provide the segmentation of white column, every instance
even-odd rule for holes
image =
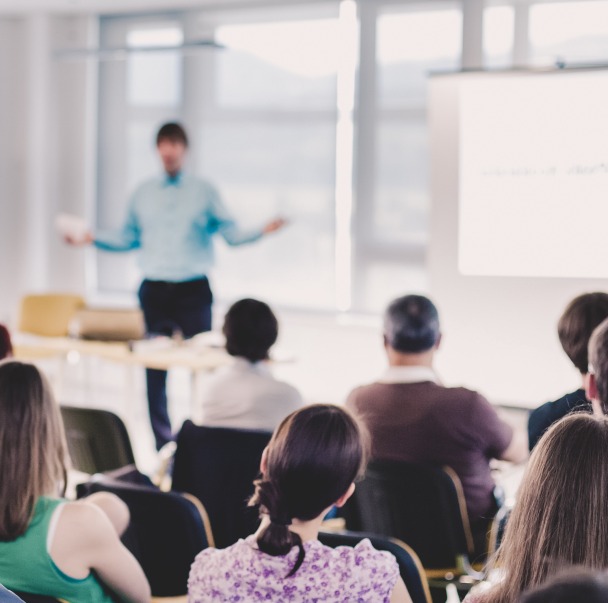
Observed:
[[[213,102],[214,92],[210,87],[215,82],[212,73],[215,66],[215,58],[217,53],[226,52],[211,47],[198,49],[192,52],[183,54],[182,97],[182,113],[185,125],[188,131],[190,140],[189,159],[191,171],[196,174],[200,174],[202,161],[201,152],[201,133],[209,105]],[[205,14],[200,11],[188,11],[183,18],[184,42],[194,42],[214,39],[214,24],[205,20]]]
[[[23,75],[26,69],[25,46],[24,40],[26,23],[24,18],[1,18],[0,23],[0,112],[0,198],[0,288],[0,322],[12,323],[15,319],[15,310],[21,287],[23,253],[26,249],[23,245],[25,192],[26,143],[24,139],[24,132],[27,119],[24,105],[26,90]]]
[[[88,58],[84,55],[67,58],[55,51],[75,50],[98,46],[98,18],[91,16],[54,16],[51,21],[51,53],[50,80],[52,114],[49,135],[49,154],[57,157],[50,177],[51,187],[48,208],[51,214],[49,223],[50,241],[49,272],[50,286],[54,289],[84,293],[87,289],[87,280],[94,282],[95,263],[92,249],[76,249],[66,246],[53,231],[52,222],[55,215],[61,211],[84,217],[91,225],[94,221],[97,178],[97,94],[98,62],[96,58]]]
[[[354,239],[353,262],[356,268],[353,272],[353,297],[355,301],[363,298],[365,248],[369,231],[369,224],[373,217],[373,202],[375,193],[377,133],[378,118],[377,105],[377,70],[376,55],[378,6],[370,2],[361,2],[359,6],[360,34],[359,41],[360,46],[358,87],[357,94],[358,105],[355,113],[354,178],[353,223]]]
[[[530,8],[528,4],[522,3],[515,3],[514,8],[514,34],[513,57],[513,66],[518,67],[528,66],[529,62],[529,49],[530,45],[529,40],[529,12]]]
[[[50,225],[52,218],[48,210],[51,175],[57,158],[56,153],[52,153],[49,138],[49,126],[51,118],[50,71],[50,19],[48,15],[37,13],[27,16],[25,37],[27,61],[25,75],[27,93],[25,107],[27,117],[25,138],[27,143],[26,186],[23,238],[24,262],[22,280],[23,287],[29,290],[43,290],[49,287],[48,268],[48,251],[50,239]]]
[[[483,68],[483,26],[484,0],[463,0],[463,35],[462,58],[462,68],[466,70],[479,69]]]

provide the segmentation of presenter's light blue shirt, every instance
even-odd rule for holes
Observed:
[[[263,235],[263,230],[241,231],[224,205],[216,189],[206,181],[191,176],[179,174],[175,177],[164,176],[146,181],[136,189],[129,202],[127,217],[122,229],[114,231],[99,231],[93,244],[99,249],[118,252],[140,249],[139,263],[145,279],[178,282],[196,279],[208,273],[214,263],[213,236],[218,232],[229,245],[239,245],[255,241]]]

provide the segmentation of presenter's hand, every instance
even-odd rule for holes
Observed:
[[[72,236],[68,235],[63,235],[64,242],[72,246],[78,246],[78,247],[87,245],[91,244],[94,240],[93,234],[89,231],[82,237],[76,238]]]
[[[279,230],[284,227],[288,222],[282,218],[278,218],[268,223],[267,223],[263,230],[264,234],[268,234]]]

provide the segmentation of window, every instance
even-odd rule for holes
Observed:
[[[180,118],[188,127],[191,140],[189,169],[214,183],[242,227],[260,226],[275,216],[284,216],[291,224],[284,230],[245,248],[230,248],[217,239],[217,270],[211,275],[216,296],[227,301],[247,295],[264,298],[274,304],[299,308],[378,312],[394,294],[428,290],[425,262],[429,225],[429,168],[426,114],[427,79],[429,72],[459,70],[462,45],[462,10],[458,2],[362,2],[346,1],[217,9],[155,17],[109,17],[101,20],[101,44],[107,48],[127,48],[126,59],[100,62],[98,227],[117,227],[122,223],[129,194],[141,181],[159,172],[153,137],[161,122]],[[486,61],[498,65],[511,54],[513,18],[509,6],[486,9]],[[103,291],[134,291],[139,278],[134,260],[98,252],[98,288]],[[181,50],[181,44],[201,37],[214,38],[224,49]],[[362,33],[373,31],[373,44],[358,39],[359,24]],[[354,87],[359,62],[366,79]]]
[[[129,48],[125,60],[109,60],[100,62],[99,148],[98,165],[97,224],[98,228],[116,228],[123,224],[129,196],[142,181],[158,173],[159,165],[155,150],[154,135],[161,122],[177,118],[182,113],[182,67],[181,52],[170,49],[182,44],[183,38],[181,24],[175,20],[107,18],[101,22],[100,40],[103,48]],[[97,252],[97,286],[99,290],[115,292],[134,291],[140,278],[133,253],[128,255]]]
[[[375,126],[369,134],[371,140],[362,140],[360,144],[372,146],[376,151],[367,159],[374,164],[367,172],[364,187],[371,191],[371,198],[359,194],[355,243],[356,261],[354,307],[364,311],[380,311],[390,298],[408,291],[425,292],[428,288],[425,263],[425,253],[428,241],[430,201],[428,148],[426,114],[427,79],[430,72],[451,71],[459,69],[462,41],[462,14],[457,5],[442,4],[438,6],[424,5],[388,6],[378,12],[376,24],[376,89],[371,103],[375,117]],[[361,170],[366,163],[360,156]]]
[[[601,0],[595,1],[583,1],[532,5],[530,9],[530,40],[531,60],[533,64],[547,66],[562,62],[567,64],[605,62],[608,52],[608,2]]]
[[[514,10],[512,6],[495,6],[484,9],[483,38],[484,66],[488,68],[505,68],[512,65],[514,36]]]
[[[338,18],[288,20],[284,18],[271,21],[220,25],[215,32],[215,39],[226,47],[209,58],[214,79],[211,92],[206,94],[201,122],[198,172],[213,181],[220,189],[226,203],[242,227],[258,226],[277,216],[284,216],[290,223],[284,230],[245,248],[228,248],[220,240],[217,245],[218,267],[214,275],[214,284],[219,297],[230,300],[248,295],[260,297],[289,307],[335,308],[335,253],[336,103],[340,32]]]
[[[430,71],[451,71],[459,68],[462,42],[462,16],[460,8],[456,6],[438,9],[421,6],[405,8],[391,8],[382,11],[378,18],[377,51],[378,77],[379,82],[378,95],[381,108],[423,107],[426,100],[426,80]]]
[[[175,26],[168,26],[161,28],[156,27],[149,29],[131,29],[127,34],[127,47],[140,50],[129,55],[127,62],[127,101],[130,106],[137,107],[178,107],[181,100],[181,81],[180,56],[178,52],[159,51],[150,49],[162,47],[173,47],[181,45],[183,41],[183,34],[180,28]]]

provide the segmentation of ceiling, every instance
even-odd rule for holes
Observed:
[[[8,14],[17,15],[35,12],[54,13],[127,13],[143,11],[175,10],[186,8],[197,8],[241,5],[245,6],[260,2],[256,0],[0,0],[0,14]],[[264,4],[279,3],[286,3],[279,0],[265,0]]]

